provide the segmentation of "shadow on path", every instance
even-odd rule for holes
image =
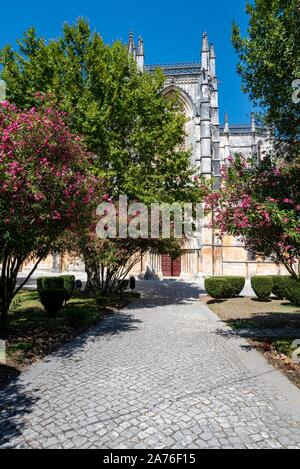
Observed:
[[[195,283],[191,283],[177,280],[167,279],[162,280],[151,280],[139,282],[136,289],[143,291],[143,296],[138,301],[134,302],[127,307],[128,310],[132,310],[144,308],[156,308],[161,306],[176,305],[184,305],[198,300],[200,295],[206,293],[202,288]]]
[[[69,342],[59,349],[54,355],[61,358],[71,357],[75,353],[81,350],[83,350],[87,341],[96,341],[98,337],[107,336],[107,341],[113,336],[120,335],[125,332],[133,331],[138,329],[138,326],[142,321],[129,314],[120,312],[115,314],[110,315],[98,324]]]
[[[84,352],[88,342],[96,341],[100,337],[105,337],[105,340],[109,340],[114,337],[133,331],[139,330],[142,321],[135,316],[134,311],[139,309],[148,308],[155,308],[161,306],[187,304],[198,299],[200,294],[204,292],[195,284],[187,283],[174,280],[164,280],[162,281],[146,281],[138,282],[138,290],[143,291],[143,297],[132,303],[124,310],[113,314],[109,314],[98,324],[69,342],[65,344],[53,354],[45,358],[45,360],[36,366],[41,366],[46,368],[59,365],[60,360],[77,359],[76,355]],[[0,391],[0,447],[9,447],[9,442],[22,433],[26,424],[26,416],[32,412],[32,406],[36,407],[38,400],[34,388],[30,392],[21,380],[15,379],[10,385]],[[39,368],[32,367],[33,374],[28,380],[33,382],[35,373],[40,373]]]
[[[20,435],[24,429],[26,422],[22,419],[32,412],[32,409],[39,400],[36,396],[35,390],[28,391],[22,381],[17,378],[6,387],[0,390],[0,448],[10,448],[9,442]],[[107,336],[107,339],[120,334],[138,329],[138,325],[141,321],[126,313],[118,313],[107,317],[100,323],[84,333],[66,343],[54,353],[44,359],[44,361],[33,366],[31,370],[38,370],[38,374],[40,373],[39,366],[51,367],[57,360],[72,359],[77,352],[85,353],[85,347],[87,342],[93,341],[102,336]],[[34,383],[34,374],[28,379]]]
[[[0,448],[6,447],[9,448],[9,441],[13,438],[18,437],[22,432],[22,427],[20,424],[20,420],[27,415],[30,414],[33,406],[39,399],[35,398],[28,393],[22,383],[16,380],[6,388],[0,391]]]

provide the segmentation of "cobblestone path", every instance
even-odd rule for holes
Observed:
[[[146,282],[140,284],[145,294],[142,298],[120,313],[106,319],[99,325],[42,362],[33,366],[8,388],[0,392],[0,448],[180,448],[300,448],[300,392],[285,377],[268,365],[258,353],[252,350],[244,339],[232,334],[205,305],[198,301],[200,291],[196,285],[176,281]]]

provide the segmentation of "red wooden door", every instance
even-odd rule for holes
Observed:
[[[174,260],[173,261],[169,255],[163,255],[162,258],[162,272],[163,276],[168,277],[180,277],[181,273],[181,257],[178,258]]]
[[[181,257],[178,257],[178,258],[172,261],[172,277],[180,277],[181,273]]]
[[[171,257],[167,255],[163,255],[162,258],[162,272],[163,276],[167,277],[171,277],[172,275],[172,262]]]

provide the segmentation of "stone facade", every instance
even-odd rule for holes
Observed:
[[[253,114],[249,124],[230,124],[227,113],[225,117],[224,124],[220,125],[219,108],[219,83],[216,71],[216,56],[213,44],[209,44],[207,34],[203,33],[201,59],[196,63],[179,63],[168,65],[145,65],[144,39],[140,38],[136,47],[132,32],[129,37],[128,50],[134,56],[141,72],[151,73],[158,67],[164,70],[166,78],[165,86],[163,91],[165,95],[175,92],[182,103],[187,120],[186,127],[186,146],[191,149],[193,163],[201,168],[202,174],[209,178],[214,177],[218,184],[221,173],[221,167],[229,156],[234,153],[239,152],[245,155],[260,158],[262,151],[268,149],[271,144],[270,134],[256,127]],[[257,274],[271,274],[286,273],[284,268],[280,268],[271,262],[260,262],[247,252],[239,240],[228,237],[221,242],[210,227],[211,219],[203,219],[198,238],[187,241],[181,260],[181,278],[194,278],[215,275],[244,275],[248,277]],[[134,274],[146,274],[164,276],[162,256],[151,254],[145,257],[140,265],[136,267]],[[64,259],[56,255],[53,261],[50,256],[42,265],[42,269],[56,269],[80,271],[85,268],[83,263],[75,259]]]
[[[163,91],[166,95],[170,93],[176,93],[182,103],[187,120],[186,129],[186,146],[191,149],[193,163],[200,167],[202,174],[209,178],[214,177],[217,182],[220,177],[221,167],[231,154],[239,153],[256,158],[260,158],[263,151],[268,149],[271,144],[270,134],[257,128],[253,114],[249,124],[230,124],[227,113],[225,117],[224,124],[220,125],[218,79],[216,71],[216,57],[214,45],[209,43],[207,34],[203,33],[201,59],[198,63],[180,63],[168,65],[145,65],[143,41],[140,37],[138,48],[135,47],[132,33],[129,39],[129,52],[135,54],[141,71],[153,72],[158,67],[164,70],[166,78],[165,86]],[[272,274],[285,273],[285,269],[268,262],[260,262],[247,252],[242,244],[238,240],[228,237],[221,242],[210,227],[211,219],[203,219],[198,238],[191,240],[186,244],[181,261],[181,277],[186,278],[204,277],[214,275],[233,275],[240,274],[248,277],[257,274]],[[144,261],[143,269],[159,276],[163,275],[161,258],[156,255],[149,255]]]

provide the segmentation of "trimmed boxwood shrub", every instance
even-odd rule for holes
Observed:
[[[251,280],[251,285],[256,295],[259,299],[263,301],[267,301],[270,297],[272,293],[273,287],[273,280],[272,276],[253,276]]]
[[[212,297],[216,299],[227,298],[232,298],[236,297],[240,295],[245,285],[245,277],[225,276],[215,276],[217,277],[212,277],[205,280],[205,287],[208,294]]]
[[[292,278],[287,278],[285,282],[285,289],[286,297],[290,302],[296,306],[300,306],[300,280],[299,280]]]
[[[38,293],[39,293],[45,290],[58,289],[64,289],[64,282],[63,278],[59,277],[40,277],[38,278],[37,279],[37,285]]]
[[[205,288],[209,296],[210,296],[215,299],[219,299],[226,298],[227,290],[227,283],[226,279],[222,278],[209,278],[205,279]]]
[[[223,278],[227,281],[228,289],[228,298],[232,298],[236,297],[240,295],[245,286],[246,279],[244,277],[234,276],[224,276],[218,278]]]
[[[45,290],[61,289],[65,289],[65,302],[69,301],[71,298],[75,288],[75,276],[71,275],[61,275],[63,276],[49,277],[41,277],[37,279],[37,288],[39,293]]]
[[[58,278],[62,278],[64,282],[64,286],[65,292],[66,293],[65,300],[66,302],[70,300],[72,296],[75,289],[75,285],[76,281],[75,276],[71,275],[63,275]]]
[[[278,299],[283,300],[286,298],[286,281],[290,278],[287,276],[283,276],[277,275],[272,277],[273,281],[273,287],[272,292]]]
[[[65,292],[64,288],[60,289],[45,289],[39,292],[39,297],[42,304],[47,312],[51,317],[56,316],[58,312],[59,312],[63,305],[65,300]]]

